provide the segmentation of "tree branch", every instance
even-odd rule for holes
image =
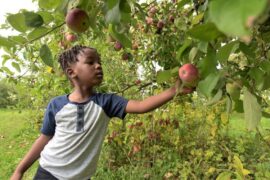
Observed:
[[[115,93],[117,94],[122,94],[129,89],[134,86],[139,86],[135,83],[133,84],[126,85],[128,86],[122,90],[118,92]],[[140,89],[137,91],[140,91],[144,88],[148,86],[153,84],[153,82],[150,82],[143,84],[137,88]]]
[[[65,22],[61,23],[61,24],[54,27],[49,31],[31,40],[26,42],[26,43],[23,44],[24,46],[37,40],[43,37],[44,37],[55,30],[59,28],[65,24]]]

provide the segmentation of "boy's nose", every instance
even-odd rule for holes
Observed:
[[[101,69],[101,64],[97,63],[95,65],[96,70],[97,69]]]

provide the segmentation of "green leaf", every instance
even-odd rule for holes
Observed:
[[[206,57],[199,61],[198,66],[200,73],[200,77],[203,78],[204,78],[210,74],[210,73],[218,71],[217,70],[217,60],[215,52],[215,50],[210,47],[208,47],[207,53]]]
[[[10,75],[11,75],[15,74],[7,67],[4,66],[0,68],[5,72]]]
[[[219,30],[223,32],[228,35],[243,37],[242,36],[250,35],[252,33],[248,30],[247,26],[248,22],[248,18],[253,17],[258,17],[263,11],[267,5],[267,0],[247,0],[249,1],[243,0],[217,0],[213,1],[210,1],[209,8],[209,15],[211,20],[215,23]]]
[[[165,70],[163,71],[159,71],[157,74],[157,83],[162,83],[169,80],[171,77],[171,71],[169,70]]]
[[[121,12],[127,13],[131,13],[131,8],[127,0],[120,0],[120,2],[119,7]]]
[[[232,102],[231,98],[227,95],[226,96],[226,111],[228,114],[232,112]]]
[[[17,36],[9,36],[8,39],[18,44],[23,44],[27,42],[27,39],[22,36],[23,35],[19,35]]]
[[[173,77],[178,76],[178,73],[179,67],[175,67],[175,68],[167,70],[159,71],[158,70],[157,77],[157,81],[158,83],[162,83],[168,81]]]
[[[20,65],[18,64],[19,63],[13,62],[11,63],[14,68],[19,72],[21,72]]]
[[[261,90],[266,90],[270,88],[270,83],[269,78],[270,80],[270,74],[269,74],[265,76],[264,75],[264,79],[263,88],[262,86]]]
[[[37,28],[32,31],[27,35],[27,39],[30,40],[32,40],[36,38],[40,37],[45,34],[48,30],[48,29],[44,27],[40,27],[38,28]]]
[[[262,116],[266,118],[270,118],[270,113],[263,111],[262,114]]]
[[[42,16],[36,13],[32,12],[26,12],[28,11],[24,12],[23,13],[25,18],[25,22],[26,26],[30,27],[35,28],[42,26],[42,25],[44,22]]]
[[[247,126],[247,128],[250,130],[254,130],[257,126],[261,119],[262,114],[261,107],[257,100],[257,99],[254,95],[249,92],[247,88],[244,88],[244,100],[243,98],[244,112],[245,119]]]
[[[266,72],[270,72],[270,62],[268,59],[266,62],[266,60],[262,62],[261,62],[259,66],[260,66],[260,68]]]
[[[262,33],[261,32],[262,39],[265,41],[269,43],[270,41],[270,31]]]
[[[7,38],[0,36],[0,47],[3,47],[10,48],[15,46],[15,43],[11,41]]]
[[[221,62],[227,61],[229,57],[230,54],[234,52],[235,48],[238,44],[238,42],[236,41],[232,41],[234,42],[231,42],[221,47],[218,51],[217,55],[217,59]]]
[[[106,4],[109,10],[110,9],[111,9],[119,3],[119,0],[106,0]]]
[[[255,80],[256,86],[259,90],[263,90],[262,89],[264,85],[264,80],[265,80],[264,78],[265,72],[260,69],[256,67],[255,67],[251,69],[248,74],[249,74],[251,78]],[[268,79],[267,79],[268,81],[270,80]]]
[[[246,56],[247,54],[247,57],[254,58],[255,58],[255,51],[254,51],[256,48],[256,46],[252,47],[251,46],[250,44],[249,46],[243,43],[240,43],[239,48]]]
[[[216,103],[221,99],[223,94],[221,89],[219,89],[213,98],[206,103],[206,105],[212,105]]]
[[[243,101],[241,100],[235,100],[233,101],[234,105],[234,110],[239,113],[244,113]]]
[[[187,34],[194,38],[199,39],[199,40],[208,42],[214,40],[219,37],[223,35],[222,34],[216,27],[213,23],[208,23],[206,24],[202,24],[194,27],[187,32]]]
[[[177,9],[180,10],[181,10],[182,7],[185,7],[183,6],[191,2],[190,0],[180,0],[182,1],[178,1],[177,5]]]
[[[120,41],[123,46],[127,48],[131,48],[132,44],[129,38],[124,34],[118,33],[116,29],[115,25],[111,24],[109,26],[109,32],[112,37],[117,40]]]
[[[220,173],[216,179],[217,180],[231,180],[231,177],[232,173],[230,172],[224,172]]]
[[[5,54],[4,54],[1,56],[2,60],[2,66],[4,66],[7,61],[11,59],[12,59],[9,55]]]
[[[198,83],[197,91],[201,93],[207,97],[210,98],[212,94],[212,92],[216,86],[219,80],[220,76],[218,73],[212,73],[210,74],[203,80]]]
[[[200,41],[199,43],[198,41],[198,46],[197,46],[200,51],[204,53],[207,53],[208,42]]]
[[[112,8],[107,11],[105,17],[106,23],[116,24],[120,23],[121,17],[121,15],[119,7],[119,0],[118,3]]]
[[[41,9],[51,10],[54,9],[60,5],[61,2],[62,4],[62,0],[39,0],[38,4]]]
[[[10,25],[16,30],[20,32],[25,32],[29,29],[28,28],[25,24],[25,18],[23,14],[22,13],[18,13],[16,14],[12,14],[7,16],[7,20]]]
[[[43,62],[48,66],[53,67],[53,60],[51,51],[47,45],[45,43],[40,49],[40,56]]]
[[[189,55],[189,62],[193,62],[193,61],[196,56],[198,52],[198,48],[194,47],[190,50]]]
[[[241,161],[238,156],[234,156],[233,166],[234,166],[236,170],[239,174],[240,175],[242,175],[243,167],[243,165]]]
[[[77,6],[77,8],[79,8],[88,11],[86,10],[90,7],[88,6],[93,4],[91,3],[96,3],[96,1],[92,0],[93,1],[85,0],[79,0],[79,2]]]
[[[54,20],[54,18],[52,14],[50,12],[46,11],[40,11],[38,12],[37,12],[42,18],[44,22],[44,24],[48,24]]]
[[[184,42],[184,44],[180,47],[176,53],[176,59],[179,60],[181,59],[183,53],[187,48],[191,46],[192,42],[192,40],[188,39],[187,38]]]

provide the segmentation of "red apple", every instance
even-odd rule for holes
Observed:
[[[169,20],[172,24],[174,21],[174,16],[172,15],[169,16]]]
[[[141,146],[139,145],[135,145],[137,144],[133,145],[132,150],[132,151],[134,154],[139,152],[141,150]]]
[[[123,61],[124,60],[128,60],[130,57],[131,56],[127,53],[123,53],[122,56]]]
[[[198,70],[195,65],[188,63],[189,64],[185,64],[179,68],[179,76],[183,83],[185,87],[196,87],[197,84],[199,79],[199,74]]]
[[[118,41],[116,41],[114,45],[114,49],[118,51],[122,49],[122,44]]]
[[[73,42],[77,40],[77,36],[75,34],[67,32],[65,35],[65,39],[69,42]]]
[[[85,31],[89,28],[90,23],[89,21],[89,17],[87,13],[85,11],[78,8],[74,8],[74,9],[69,10],[66,16],[65,20],[68,27],[73,31],[79,33],[81,33]]]
[[[139,79],[135,81],[135,84],[138,85],[141,83],[141,79],[140,81]]]
[[[154,6],[150,8],[149,12],[153,14],[155,14],[157,11],[156,7]]]
[[[160,29],[162,29],[164,27],[165,23],[164,24],[163,20],[159,20],[157,24],[157,28]]]
[[[149,17],[146,17],[146,24],[151,25],[155,22],[154,21],[153,18]]]

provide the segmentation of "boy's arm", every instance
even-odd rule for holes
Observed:
[[[43,134],[41,134],[37,140],[34,143],[31,148],[28,152],[24,157],[23,159],[19,164],[16,169],[11,178],[11,180],[18,180],[22,179],[24,172],[37,160],[40,156],[41,151],[44,149],[45,145],[49,142],[52,137],[53,136],[47,136]]]
[[[138,113],[136,114],[145,113],[151,111],[161,106],[173,98],[176,94],[177,88],[180,87],[181,81],[180,83],[180,79],[178,79],[175,84],[175,86],[168,89],[157,95],[151,96],[141,101],[133,100],[129,100],[125,110],[126,113]],[[179,93],[182,94],[184,94],[191,93],[187,91],[186,92],[184,88],[183,91]]]

